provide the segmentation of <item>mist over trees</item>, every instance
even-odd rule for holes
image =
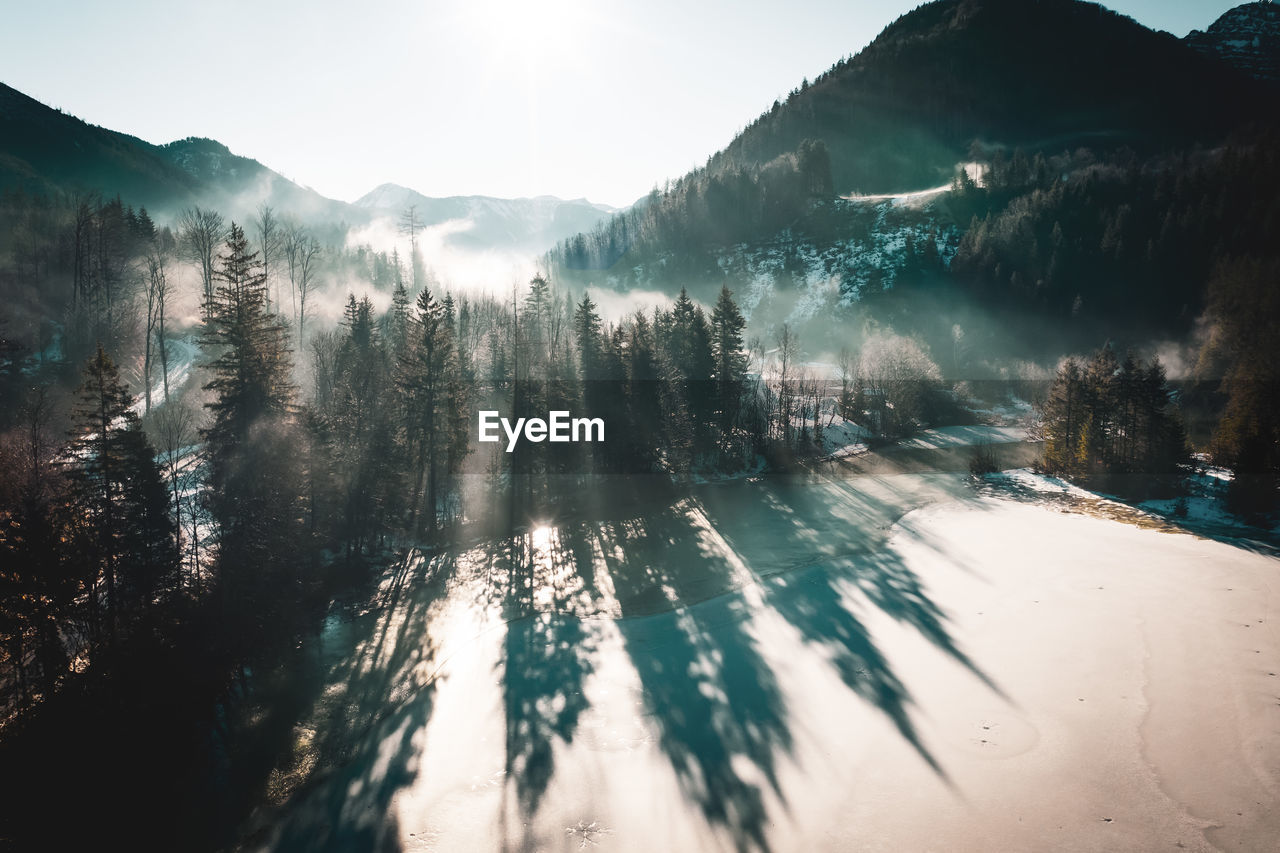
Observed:
[[[5,196],[7,313],[0,370],[6,436],[6,517],[23,527],[4,541],[48,585],[6,615],[10,658],[34,698],[66,676],[60,658],[79,654],[51,627],[78,613],[88,659],[132,635],[145,600],[147,625],[164,625],[167,607],[207,607],[230,627],[223,661],[240,663],[271,634],[306,630],[283,615],[320,607],[331,589],[332,559],[357,564],[406,539],[445,543],[469,522],[513,530],[535,513],[568,504],[590,477],[647,472],[680,481],[825,455],[824,432],[837,422],[857,424],[871,442],[896,440],[957,415],[963,377],[984,343],[972,328],[883,311],[874,292],[863,293],[868,320],[838,358],[838,379],[808,362],[830,344],[785,321],[752,330],[728,283],[699,300],[687,288],[658,309],[607,318],[589,295],[539,276],[509,299],[447,291],[424,269],[412,210],[402,223],[409,256],[321,240],[326,232],[263,206],[247,232],[211,209],[191,206],[166,227],[121,198]],[[1044,395],[1045,468],[1090,483],[1146,472],[1176,480],[1186,445],[1176,408],[1194,407],[1200,446],[1237,471],[1233,494],[1251,512],[1273,506],[1277,473],[1271,367],[1274,198],[1253,191],[1251,181],[1273,182],[1274,154],[1253,138],[1221,150],[1141,161],[1077,151],[1053,157],[991,151],[981,183],[961,172],[938,214],[969,220],[951,261],[919,248],[919,274],[882,293],[900,300],[947,276],[982,302],[1000,300],[1052,318],[1146,314],[1155,326],[1205,328],[1192,383],[1174,390],[1154,360],[1100,354],[1086,363],[1066,361]],[[591,249],[561,247],[560,258],[691,239],[686,255],[721,237],[698,228],[773,230],[793,215],[813,217],[832,190],[827,152],[815,141],[759,171],[698,172],[602,227]],[[558,409],[607,420],[610,440],[598,445],[521,444],[511,455],[473,444],[475,413],[483,407],[526,418]],[[63,439],[88,409],[75,401],[85,364],[98,376],[98,443]],[[197,324],[199,390],[171,388],[173,348]],[[317,301],[356,282],[368,295],[349,295],[336,326]],[[67,456],[111,464],[90,475],[65,466]],[[6,578],[12,590],[29,590],[34,575],[16,567]],[[95,520],[93,530],[65,531],[72,517]],[[122,561],[146,566],[134,579],[116,570]]]
[[[157,785],[192,783],[193,799],[247,775],[246,800],[262,792],[261,757],[234,739],[235,713],[296,661],[306,638],[377,600],[369,590],[392,560],[439,554],[476,537],[514,540],[550,519],[585,518],[655,496],[685,498],[706,481],[773,472],[822,473],[847,456],[893,446],[932,426],[973,426],[999,407],[1039,419],[1043,470],[1133,500],[1177,495],[1194,463],[1231,468],[1230,505],[1257,523],[1272,523],[1280,482],[1280,381],[1273,353],[1280,328],[1280,161],[1274,132],[1246,128],[1213,148],[1193,144],[1206,112],[1098,115],[1127,127],[1134,146],[1056,136],[1055,114],[1018,87],[993,91],[1006,116],[1031,115],[1006,144],[982,143],[972,80],[937,90],[947,67],[971,67],[952,39],[973,21],[952,15],[959,5],[1037,18],[1051,5],[993,2],[926,6],[927,39],[895,24],[864,57],[845,60],[764,112],[726,150],[599,225],[554,247],[530,281],[492,281],[490,293],[459,290],[435,275],[422,220],[413,206],[391,224],[399,248],[362,245],[356,229],[264,203],[247,218],[185,196],[163,215],[96,192],[0,194],[0,736],[0,766],[30,769],[47,749],[104,769],[82,783],[87,821],[121,813],[107,793],[137,743],[163,745],[173,767],[204,768],[206,778],[159,775]],[[604,442],[476,441],[480,410],[518,420],[563,411],[605,423]],[[923,187],[939,191],[928,205],[879,204],[839,194]],[[829,288],[829,301],[804,300],[810,278]],[[1095,96],[1106,78],[1093,68],[1077,71]],[[627,289],[663,291],[655,306],[628,297]],[[766,268],[781,307],[762,308]],[[1149,61],[1178,55],[1144,36]],[[1055,89],[1056,103],[1092,103]],[[282,725],[266,713],[255,733]],[[992,453],[973,472],[998,469]]]

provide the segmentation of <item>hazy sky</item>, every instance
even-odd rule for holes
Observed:
[[[330,197],[351,201],[383,182],[401,183],[433,196],[464,194],[581,197],[616,205],[628,204],[663,179],[680,175],[726,144],[739,129],[806,77],[813,78],[845,55],[855,53],[918,0],[793,0],[785,4],[721,0],[367,0],[333,3],[323,0],[47,2],[0,2],[0,81],[93,123],[161,143],[190,135],[211,137]],[[1180,35],[1203,28],[1236,3],[1205,0],[1115,0],[1109,5],[1147,25]]]

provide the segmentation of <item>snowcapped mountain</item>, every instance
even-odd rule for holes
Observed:
[[[1226,12],[1204,31],[1194,30],[1186,38],[1187,43],[1200,52],[1217,57],[1258,79],[1280,82],[1280,6],[1268,0],[1240,5]]]
[[[618,209],[584,199],[564,200],[549,195],[532,198],[506,199],[483,196],[430,197],[400,185],[388,183],[379,186],[356,201],[354,206],[374,212],[399,215],[412,206],[421,222],[427,226],[459,221],[467,223],[468,227],[449,232],[446,240],[459,248],[485,249],[492,248],[532,252],[543,251],[564,238],[592,228]]]

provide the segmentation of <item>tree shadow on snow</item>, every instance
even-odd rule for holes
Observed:
[[[345,620],[331,619],[314,653],[323,660],[323,688],[311,716],[299,727],[294,764],[306,768],[306,780],[289,797],[286,809],[264,816],[267,829],[260,830],[246,847],[280,851],[393,851],[401,849],[398,823],[390,806],[395,793],[411,785],[417,776],[421,744],[417,739],[425,727],[433,708],[437,649],[427,631],[433,611],[430,590],[441,586],[453,570],[451,557],[428,558],[412,553],[389,574],[377,594],[374,609]]]

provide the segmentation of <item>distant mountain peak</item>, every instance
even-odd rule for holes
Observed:
[[[616,209],[609,206],[592,203],[585,199],[566,200],[546,195],[529,198],[501,198],[477,195],[469,196],[430,197],[402,185],[389,182],[378,186],[354,202],[355,207],[397,214],[412,206],[423,223],[429,226],[451,221],[465,220],[470,223],[469,229],[446,236],[448,244],[470,248],[496,247],[510,250],[540,252],[549,248],[561,239],[593,228]]]
[[[1260,0],[1232,8],[1223,14],[1204,31],[1194,30],[1186,38],[1187,43],[1200,52],[1217,58],[1258,79],[1280,83],[1280,6],[1268,0]]]
[[[589,207],[604,212],[611,212],[617,209],[609,205],[593,202],[584,197],[569,199],[547,194],[528,197],[511,198],[482,195],[448,196],[428,196],[406,186],[392,182],[383,182],[352,203],[358,207],[375,209],[404,207],[410,204],[421,205],[448,202],[476,204],[483,203],[511,204],[518,203],[555,206],[568,205]]]

